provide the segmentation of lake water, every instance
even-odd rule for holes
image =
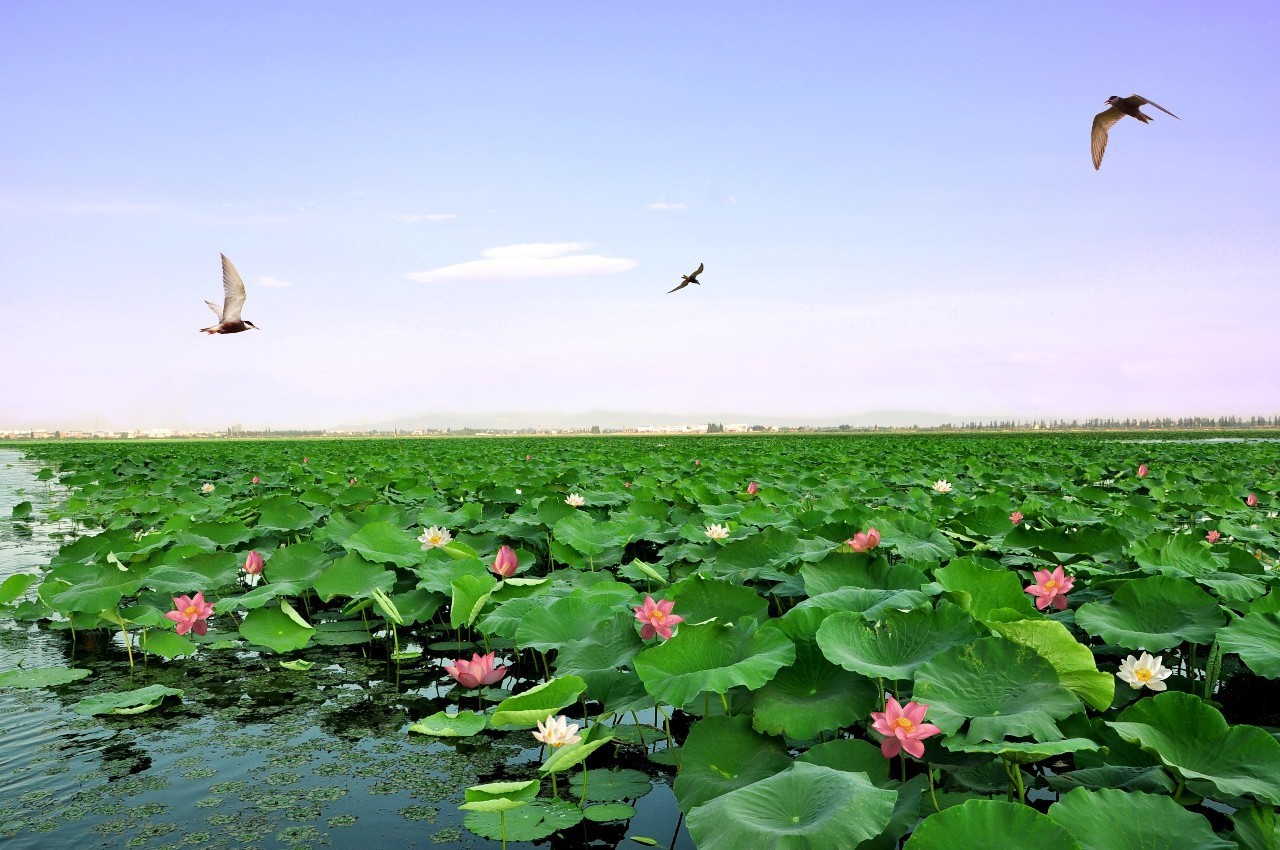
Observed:
[[[409,724],[446,707],[435,668],[423,661],[398,668],[358,647],[315,647],[297,655],[317,664],[307,673],[283,670],[276,657],[250,652],[216,652],[168,663],[134,653],[138,665],[131,671],[122,645],[99,631],[77,634],[0,619],[0,669],[67,665],[92,670],[92,677],[50,690],[0,689],[0,838],[5,848],[142,848],[146,850],[284,848],[488,848],[502,845],[473,835],[462,826],[463,789],[476,783],[534,776],[540,753],[529,734],[485,732],[474,738],[443,741],[408,733]],[[36,572],[75,529],[41,522],[40,515],[62,495],[56,485],[35,479],[41,464],[25,461],[19,452],[0,449],[0,580],[19,572]],[[693,848],[670,791],[671,774],[655,774],[648,760],[632,757],[624,766],[650,772],[652,790],[633,802],[639,812],[629,823],[583,824],[538,843],[509,842],[509,847],[596,848],[632,846],[629,836],[651,837],[663,848]],[[85,695],[162,684],[185,690],[181,700],[133,717],[82,717],[71,710]],[[31,522],[10,519],[12,506],[27,499],[36,507]]]

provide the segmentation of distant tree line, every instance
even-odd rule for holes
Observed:
[[[1280,415],[1268,417],[1263,416],[1241,417],[1236,416],[1202,417],[1125,418],[1121,419],[1096,417],[1083,419],[996,420],[982,421],[972,420],[964,423],[929,426],[891,427],[838,425],[837,431],[897,430],[930,431],[1037,430],[1187,430],[1202,429],[1225,430],[1242,430],[1256,428],[1280,428]]]

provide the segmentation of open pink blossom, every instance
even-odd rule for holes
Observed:
[[[624,487],[628,489],[630,489],[631,485],[631,482],[627,481],[628,482],[624,482]]]
[[[504,677],[508,668],[504,666],[494,667],[495,653],[490,652],[482,656],[474,652],[471,661],[460,659],[453,663],[443,665],[448,674],[464,687],[469,688],[477,688],[483,685],[491,685],[496,683]]]
[[[647,594],[643,606],[633,606],[636,619],[644,624],[641,630],[641,638],[647,640],[656,634],[665,639],[671,639],[673,626],[684,621],[683,617],[671,613],[675,602],[664,600],[656,601]]]
[[[886,712],[872,712],[873,729],[885,737],[881,745],[882,754],[887,758],[893,758],[904,748],[909,755],[920,759],[924,753],[924,739],[941,733],[941,729],[932,724],[922,722],[928,707],[910,700],[905,706],[901,706],[893,696],[887,698]]]
[[[1147,476],[1149,470],[1147,465],[1144,463],[1139,465],[1137,472],[1138,477],[1143,478]]]
[[[700,459],[695,459],[694,463],[696,464],[694,465],[700,465],[701,463]]]
[[[881,540],[880,532],[873,527],[869,527],[867,532],[858,532],[851,538],[845,541],[851,548],[855,552],[859,553],[866,552],[878,546]]]
[[[526,454],[525,460],[527,461],[531,460],[531,456],[530,454]]]
[[[1015,511],[1010,514],[1009,521],[1014,525],[1018,525],[1022,523],[1024,516],[1020,511]]]
[[[756,481],[751,481],[747,487],[747,491],[748,495],[754,496],[758,491],[758,485]]]
[[[355,485],[357,478],[353,477],[349,479],[349,484],[351,485]]]
[[[1249,507],[1255,507],[1258,501],[1256,495],[1250,492],[1245,498],[1245,504]]]
[[[207,634],[207,626],[206,619],[214,613],[213,605],[206,603],[201,592],[197,592],[193,598],[185,595],[173,598],[175,610],[165,613],[164,617],[173,621],[177,624],[176,630],[178,635],[184,635],[192,631],[201,636]]]
[[[1210,530],[1205,537],[1206,541],[1211,544],[1216,543],[1220,539],[1221,535],[1218,530]]]
[[[504,578],[509,578],[514,575],[518,567],[518,559],[513,549],[509,546],[503,545],[499,550],[493,563],[490,568],[494,573]]]
[[[1031,593],[1036,599],[1035,605],[1038,610],[1043,610],[1052,604],[1057,610],[1064,610],[1067,606],[1066,594],[1073,588],[1074,582],[1073,578],[1064,574],[1063,567],[1060,565],[1051,572],[1047,570],[1039,570],[1034,573],[1037,583],[1025,588],[1025,592]]]
[[[256,485],[260,483],[260,481],[259,477],[255,475],[252,479],[252,483]]]
[[[302,459],[303,464],[308,464],[309,460],[309,458],[305,456],[304,455],[303,461]]]
[[[261,555],[254,550],[249,553],[242,568],[245,573],[252,575],[258,575],[262,573],[264,566],[264,561]]]

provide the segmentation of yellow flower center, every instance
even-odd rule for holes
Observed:
[[[1153,674],[1151,670],[1143,668],[1144,669],[1135,669],[1134,674],[1135,677],[1139,682],[1144,684],[1148,682],[1152,679]]]
[[[651,614],[651,622],[655,624],[659,624],[665,621],[665,616],[661,610],[654,610]]]
[[[1044,590],[1051,590],[1055,589],[1058,585],[1056,581],[1051,579],[1046,581],[1044,585]]]
[[[183,613],[187,617],[191,617],[198,616],[199,610],[196,606],[192,605],[186,608]]]
[[[910,720],[905,717],[899,717],[890,725],[901,728],[909,735],[911,734],[915,726]]]

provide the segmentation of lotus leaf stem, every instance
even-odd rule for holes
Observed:
[[[131,641],[128,634],[126,624],[122,621],[120,624],[123,638],[128,656],[129,663],[131,670],[134,666],[134,662],[131,647]]]
[[[934,776],[931,764],[926,761],[926,768],[929,781],[930,796],[936,813],[941,811],[936,795],[936,790]]]

